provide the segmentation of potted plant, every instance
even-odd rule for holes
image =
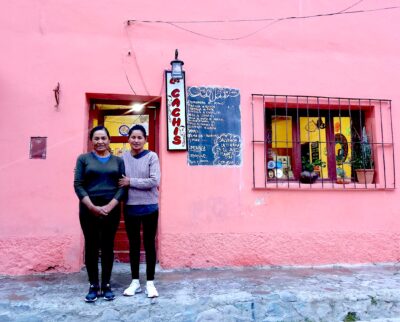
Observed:
[[[350,178],[347,177],[344,169],[340,167],[336,168],[336,176],[337,174],[336,182],[339,184],[347,184],[351,182]]]
[[[373,182],[374,174],[374,164],[372,156],[372,150],[367,137],[365,125],[362,130],[362,135],[360,143],[354,145],[352,162],[353,166],[356,176],[358,182],[364,184],[369,184]]]
[[[321,168],[325,167],[326,165],[327,164],[319,159],[312,161],[311,162],[309,158],[303,156],[302,159],[302,171],[300,175],[300,182],[305,183],[313,183],[318,179]]]

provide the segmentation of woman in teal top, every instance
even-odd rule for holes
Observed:
[[[99,294],[107,300],[114,300],[114,295],[110,286],[110,281],[114,257],[114,240],[120,219],[120,201],[125,197],[125,190],[118,187],[118,180],[126,174],[123,160],[110,154],[109,150],[110,136],[108,130],[103,126],[97,126],[90,131],[90,139],[93,145],[93,151],[79,156],[76,163],[74,183],[75,191],[80,201],[79,213],[81,225],[85,240],[85,260],[90,286],[89,291],[85,298],[86,302],[95,302]],[[99,283],[99,275],[98,264],[99,250],[101,250],[101,262],[102,270],[101,289]]]

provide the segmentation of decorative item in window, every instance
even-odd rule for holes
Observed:
[[[273,169],[269,169],[268,172],[268,177],[269,179],[273,179],[275,177],[275,173]]]
[[[275,176],[279,179],[281,179],[283,176],[284,175],[282,170],[281,168],[277,168],[276,170],[275,168]]]
[[[267,165],[268,169],[273,169],[277,166],[276,165],[275,161],[271,160],[269,161],[268,161]]]
[[[342,134],[339,133],[335,134],[335,145],[339,146],[338,147],[336,154],[336,161],[337,165],[341,165],[346,161],[348,154],[348,143],[346,137]]]
[[[122,125],[118,128],[118,130],[120,135],[123,136],[128,136],[129,128],[130,127],[124,124]]]
[[[276,158],[277,162],[281,162],[283,170],[284,169],[286,168],[291,169],[290,162],[290,156],[277,156]]]
[[[368,139],[365,126],[363,126],[362,130],[362,134],[360,143],[354,145],[352,162],[356,175],[358,183],[367,184],[373,183],[374,173],[374,164],[372,156],[372,151]]]
[[[336,170],[336,176],[337,174],[336,182],[339,184],[347,184],[351,182],[351,179],[346,176],[346,173],[344,169],[340,167],[339,166]]]
[[[311,162],[309,158],[303,156],[302,159],[302,172],[301,172],[299,181],[303,183],[308,183],[312,184],[313,183],[318,179],[320,171],[320,169],[325,167],[326,163],[318,159],[312,161]]]
[[[30,159],[46,159],[46,151],[47,141],[47,137],[31,137],[30,144]]]

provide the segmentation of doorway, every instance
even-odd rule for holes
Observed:
[[[148,135],[148,141],[144,148],[154,151],[158,154],[158,146],[159,126],[158,121],[161,98],[159,97],[116,95],[88,94],[90,106],[89,117],[89,129],[98,125],[103,125],[108,129],[111,139],[110,148],[113,155],[121,156],[125,151],[130,151],[130,147],[128,141],[128,132],[131,127],[136,124],[140,124],[144,126]],[[122,262],[129,262],[129,243],[125,228],[123,209],[121,211],[121,221],[116,236],[114,245],[115,261]],[[145,254],[142,242],[141,245],[141,262],[145,262]],[[156,239],[156,248],[158,243]]]

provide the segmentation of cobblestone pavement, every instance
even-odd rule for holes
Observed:
[[[0,276],[0,321],[38,322],[43,321],[211,321],[348,321],[400,322],[400,265],[335,266],[312,268],[253,268],[182,270],[167,271],[158,269],[155,283],[161,296],[154,300],[148,299],[143,292],[130,298],[122,296],[123,289],[130,283],[129,264],[116,264],[113,273],[112,285],[117,296],[115,300],[110,302],[100,299],[95,303],[89,304],[82,301],[88,289],[85,271],[71,274],[61,274],[57,273],[17,277]]]

